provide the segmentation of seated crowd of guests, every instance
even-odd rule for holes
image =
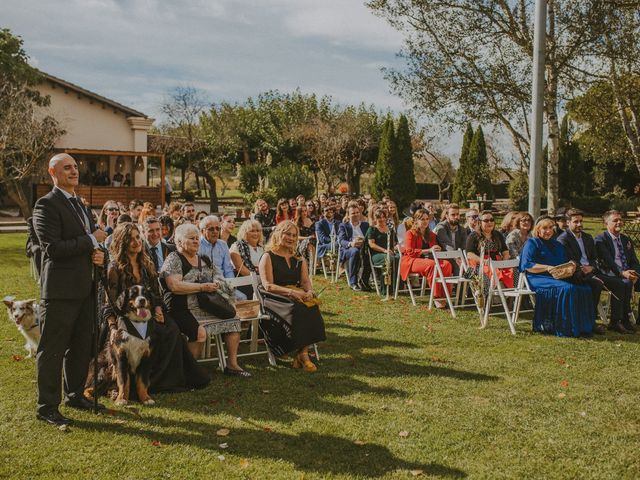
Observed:
[[[431,286],[437,266],[445,277],[461,274],[461,261],[435,259],[433,252],[464,250],[469,267],[485,277],[485,288],[492,281],[500,281],[504,287],[513,288],[524,273],[535,296],[533,330],[560,336],[578,336],[604,332],[595,320],[602,290],[611,291],[610,329],[620,333],[634,333],[637,327],[631,320],[633,291],[640,289],[640,265],[630,239],[622,233],[623,219],[619,211],[608,211],[604,217],[606,231],[594,239],[583,230],[584,214],[573,208],[557,218],[544,216],[535,220],[526,212],[509,212],[498,227],[492,211],[465,210],[463,217],[457,204],[447,204],[439,214],[432,203],[413,202],[401,219],[396,204],[387,197],[378,202],[368,199],[321,195],[316,201],[302,197],[278,200],[275,210],[263,199],[257,200],[251,218],[241,224],[235,237],[236,223],[233,215],[218,216],[196,211],[194,204],[173,202],[158,216],[154,206],[135,199],[127,206],[111,200],[105,203],[95,222],[109,234],[105,243],[109,252],[103,318],[106,326],[101,338],[107,339],[108,329],[118,327],[112,304],[127,288],[140,283],[152,292],[154,327],[159,332],[161,349],[152,374],[152,391],[176,391],[208,385],[209,377],[197,364],[209,335],[222,335],[228,358],[225,374],[244,378],[252,376],[237,362],[242,330],[239,319],[219,319],[199,307],[198,292],[218,292],[231,303],[254,297],[252,286],[231,289],[226,280],[238,276],[259,275],[265,294],[284,296],[293,301],[293,334],[281,344],[281,353],[293,357],[293,367],[312,372],[318,368],[308,354],[309,346],[324,339],[324,327],[309,277],[324,256],[345,269],[349,287],[355,291],[371,291],[370,278],[381,271],[391,278],[408,282],[416,276]],[[548,273],[553,267],[572,260],[578,267],[571,278],[557,279]],[[520,268],[499,270],[493,280],[488,260],[505,260],[519,257]],[[446,308],[444,286],[434,284],[435,307]]]

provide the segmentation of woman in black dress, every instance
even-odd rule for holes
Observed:
[[[110,329],[118,326],[117,318],[112,306],[124,291],[134,285],[142,285],[151,290],[154,320],[150,322],[147,328],[154,328],[158,337],[158,345],[154,352],[150,384],[150,392],[184,391],[188,389],[205,387],[210,381],[205,371],[199,366],[187,347],[186,343],[175,321],[163,311],[163,306],[159,290],[158,276],[154,264],[144,248],[142,238],[137,225],[133,223],[123,223],[116,227],[110,249],[111,262],[107,271],[107,284],[109,300],[103,310],[103,317]]]
[[[310,360],[308,353],[308,346],[325,339],[324,323],[318,306],[318,302],[313,293],[307,265],[305,261],[295,255],[299,232],[297,226],[291,221],[284,221],[275,228],[268,246],[266,254],[262,256],[259,266],[259,270],[262,284],[267,293],[287,297],[292,307],[292,325],[290,338],[278,345],[269,345],[279,352],[290,353],[295,352],[293,368],[302,368],[309,373],[317,370],[317,366]]]

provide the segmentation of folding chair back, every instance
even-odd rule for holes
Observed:
[[[435,262],[435,269],[431,285],[431,293],[429,303],[429,308],[431,310],[434,300],[435,285],[440,284],[444,290],[447,303],[453,317],[456,318],[455,308],[462,308],[477,305],[476,297],[472,295],[473,304],[466,304],[467,296],[467,289],[471,280],[463,276],[467,268],[467,261],[464,253],[461,249],[445,251],[438,251],[433,248],[431,250],[432,256]],[[446,278],[439,261],[451,261],[459,263],[458,274]],[[453,301],[448,286],[456,286],[456,292],[455,298]],[[462,304],[459,303],[462,299]]]
[[[481,328],[485,328],[488,323],[493,295],[497,294],[499,297],[512,334],[516,334],[515,326],[521,312],[520,307],[523,296],[529,296],[532,302],[535,303],[535,293],[531,289],[525,274],[520,274],[517,285],[513,288],[504,287],[499,280],[498,275],[498,270],[510,268],[518,268],[520,263],[519,258],[514,259],[497,261],[490,260],[489,263],[491,274],[490,286],[486,304],[485,312]],[[508,298],[512,299],[512,304],[510,308]]]
[[[411,284],[411,278],[421,278],[420,296],[424,296],[426,287],[426,278],[417,273],[409,273],[405,283],[407,288],[404,290],[400,290],[401,275],[400,270],[401,270],[400,266],[402,263],[402,259],[403,255],[402,250],[399,246],[396,246],[396,251],[399,253],[398,266],[396,273],[395,285],[394,294],[394,300],[397,299],[399,293],[403,292],[408,291],[412,302],[413,306],[416,306],[415,296]]]

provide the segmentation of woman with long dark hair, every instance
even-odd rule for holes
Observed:
[[[110,330],[122,326],[122,319],[119,319],[114,308],[118,299],[123,292],[134,285],[144,286],[151,292],[152,312],[154,317],[147,327],[155,329],[158,339],[156,350],[153,353],[153,363],[150,386],[150,392],[179,391],[206,386],[209,382],[208,376],[198,365],[189,351],[176,323],[164,311],[159,289],[158,275],[153,262],[146,251],[138,226],[133,223],[124,223],[117,226],[113,234],[113,240],[110,246],[111,261],[107,270],[107,290],[108,300],[102,314]],[[125,324],[129,330],[133,327]]]
[[[282,198],[277,202],[276,209],[276,225],[286,220],[293,220],[293,213],[289,204],[288,199]]]

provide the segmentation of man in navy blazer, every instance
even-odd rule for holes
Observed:
[[[97,247],[106,239],[106,233],[94,225],[91,213],[74,192],[80,178],[77,163],[70,155],[63,153],[50,158],[48,171],[54,183],[54,189],[36,202],[33,215],[33,225],[42,249],[41,298],[43,302],[42,316],[44,327],[36,358],[38,395],[37,418],[55,426],[70,425],[72,420],[62,415],[58,409],[64,384],[65,406],[90,411],[94,406],[84,395],[84,387],[87,376],[91,353],[92,321],[95,310],[95,302],[92,290],[93,265],[103,265],[104,253]],[[60,381],[63,373],[64,383]]]
[[[583,277],[592,289],[594,307],[596,311],[604,285],[619,299],[611,298],[611,317],[609,328],[620,333],[627,333],[627,329],[623,325],[623,320],[629,316],[623,317],[624,309],[621,299],[625,294],[625,285],[619,278],[605,276],[598,270],[596,248],[593,238],[587,233],[583,231],[583,212],[577,209],[571,209],[566,212],[567,227],[556,239],[565,246],[568,258],[576,263],[581,270]],[[594,333],[603,334],[604,330],[601,326],[596,324]]]
[[[341,265],[344,261],[348,261],[347,272],[350,286],[355,291],[366,290],[370,289],[368,282],[370,274],[370,266],[366,256],[366,245],[364,239],[369,227],[368,223],[361,220],[361,212],[359,207],[355,205],[350,205],[347,210],[349,221],[341,224],[339,228],[338,237],[339,244],[341,248],[339,261]],[[362,267],[362,275],[359,279],[359,274]]]
[[[631,301],[634,287],[637,291],[640,287],[638,281],[640,277],[640,265],[629,237],[621,233],[624,224],[621,213],[614,209],[605,213],[603,218],[607,230],[595,238],[596,249],[601,269],[605,275],[620,279],[625,285],[625,293],[622,300],[624,306],[623,325],[627,330],[636,331],[636,326],[631,324],[629,317],[631,310]]]
[[[337,248],[337,236],[341,222],[335,218],[335,209],[331,206],[327,206],[323,209],[324,217],[317,221],[315,225],[317,244],[317,254],[318,258],[322,258],[331,247],[332,239],[332,235]]]

